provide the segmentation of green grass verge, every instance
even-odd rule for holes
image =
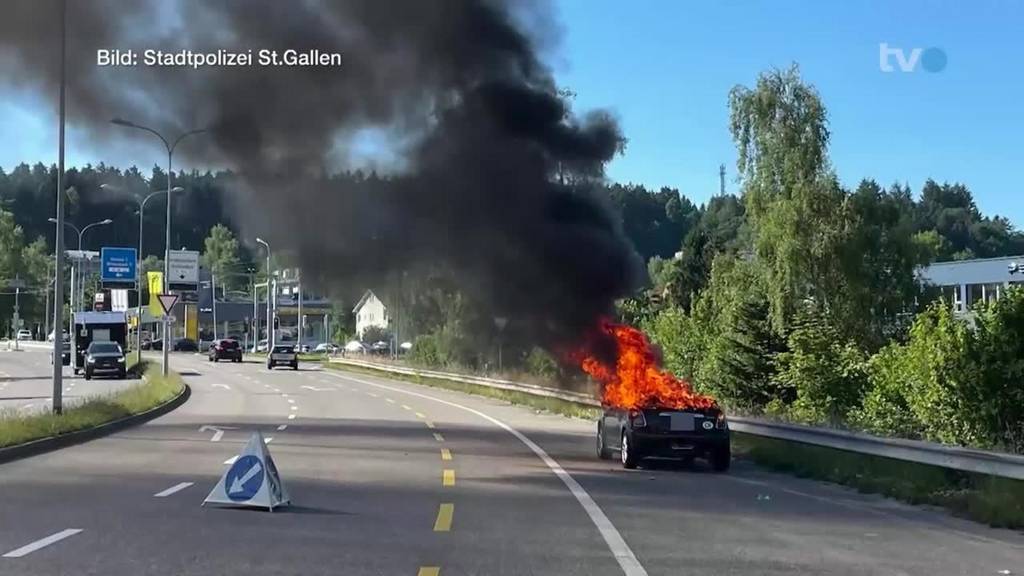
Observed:
[[[406,381],[422,385],[502,400],[514,404],[528,406],[535,409],[581,419],[595,420],[602,412],[594,407],[562,399],[539,396],[516,391],[506,390],[475,384],[430,377],[423,377],[387,372],[370,368],[325,362],[324,366],[331,369],[380,376],[385,375],[390,379]]]
[[[0,447],[12,446],[43,438],[64,434],[94,427],[132,415],[142,413],[162,404],[173,398],[182,391],[183,383],[179,375],[173,373],[164,378],[156,371],[147,375],[145,381],[118,392],[92,398],[65,410],[62,415],[46,414],[21,415],[15,410],[0,411]]]
[[[829,481],[853,487],[862,492],[884,494],[910,503],[942,506],[959,515],[997,527],[1024,529],[1024,482],[881,457],[733,432],[732,437],[734,452],[766,467],[798,476]]]

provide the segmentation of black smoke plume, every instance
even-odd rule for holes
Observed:
[[[187,140],[175,156],[189,162],[228,166],[240,176],[235,198],[236,222],[250,238],[259,235],[297,255],[305,274],[330,287],[374,287],[394,272],[438,264],[455,271],[462,289],[498,316],[508,317],[524,337],[547,345],[577,336],[637,285],[642,269],[615,216],[590,189],[624,141],[615,120],[604,111],[574,116],[538,52],[550,43],[553,28],[546,5],[532,2],[385,0],[318,1],[242,0],[176,1],[68,0],[68,112],[70,125],[86,128],[94,144],[126,136],[124,128],[109,125],[109,118],[124,117],[173,135],[198,126],[210,126],[210,133]],[[8,88],[30,89],[56,105],[59,58],[55,0],[7,0],[0,19],[0,69]],[[147,67],[142,64],[143,49],[170,51],[318,50],[343,55],[341,67]],[[353,190],[331,175],[349,153],[355,135],[368,128],[379,129],[398,152],[400,165],[387,181]],[[140,63],[123,67],[97,67],[97,49],[135,50]],[[141,133],[130,135],[136,147],[157,145]],[[161,149],[154,147],[154,163],[163,164]]]

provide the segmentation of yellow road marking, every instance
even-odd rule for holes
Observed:
[[[425,423],[428,428],[433,429],[435,428],[435,426],[433,422],[428,420]]]
[[[420,567],[417,576],[440,576],[440,567]]]
[[[385,400],[389,403],[393,404],[396,402],[393,399],[389,398],[385,398]]]
[[[443,486],[454,486],[455,482],[455,471],[452,469],[443,469],[443,480],[442,482]]]
[[[451,461],[452,457],[450,450],[446,448],[442,448],[441,451],[441,456],[442,460],[447,461]]]
[[[444,442],[444,437],[439,433],[434,433],[433,435],[436,441],[437,440],[439,442]]]
[[[415,415],[419,418],[424,419],[427,417],[422,413],[420,412],[416,412]]]
[[[433,530],[437,532],[446,532],[450,531],[454,512],[454,503],[442,503],[440,506]]]
[[[404,405],[400,406],[405,410],[410,411],[413,409],[410,406],[402,404]]]

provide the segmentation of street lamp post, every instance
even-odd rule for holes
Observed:
[[[205,128],[192,130],[179,135],[172,143],[154,129],[119,118],[115,118],[110,121],[117,125],[147,131],[158,137],[165,146],[168,158],[167,171],[167,204],[166,215],[164,275],[163,280],[163,289],[165,293],[169,292],[169,254],[171,242],[171,196],[172,188],[171,184],[173,152],[179,143],[188,136],[204,132]],[[163,320],[162,370],[162,375],[166,376],[168,372],[169,332],[169,314],[165,314]]]
[[[71,292],[69,306],[70,312],[68,322],[69,328],[68,332],[70,340],[72,344],[72,353],[74,356],[74,325],[75,299],[77,293],[79,302],[78,306],[84,310],[84,304],[80,301],[84,299],[84,291],[82,284],[80,265],[76,267],[72,262],[71,281]],[[111,224],[113,220],[107,219],[91,223],[80,229],[70,222],[60,222],[55,218],[49,218],[48,221],[55,224],[62,223],[76,231],[78,235],[78,245],[79,259],[81,259],[82,248],[84,233],[93,227]],[[54,333],[57,327],[55,323]],[[76,280],[76,269],[78,278]],[[55,303],[57,298],[55,293]]]
[[[255,241],[265,247],[267,253],[266,260],[266,267],[267,305],[266,314],[267,318],[266,325],[268,345],[268,353],[273,349],[274,329],[272,321],[271,300],[274,290],[271,285],[271,252],[269,243],[258,237]],[[276,300],[276,293],[273,298]]]

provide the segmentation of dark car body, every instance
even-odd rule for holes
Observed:
[[[172,350],[178,352],[199,352],[199,346],[195,341],[188,338],[181,338],[174,342]]]
[[[126,376],[126,359],[123,351],[118,343],[101,341],[92,341],[85,352],[85,379],[89,380],[95,375],[111,375],[123,380]]]
[[[598,423],[597,448],[599,457],[607,459],[618,451],[624,468],[634,468],[644,458],[666,458],[688,460],[704,457],[716,471],[727,471],[731,458],[729,429],[725,414],[718,408],[696,409],[633,409],[607,408]]]
[[[298,353],[294,345],[287,344],[285,345],[275,345],[267,356],[267,368],[272,370],[275,366],[282,365],[286,365],[290,366],[294,369],[298,369]]]
[[[237,340],[231,339],[222,339],[213,341],[208,348],[208,361],[217,362],[221,360],[229,360],[233,362],[242,362],[242,349]]]

